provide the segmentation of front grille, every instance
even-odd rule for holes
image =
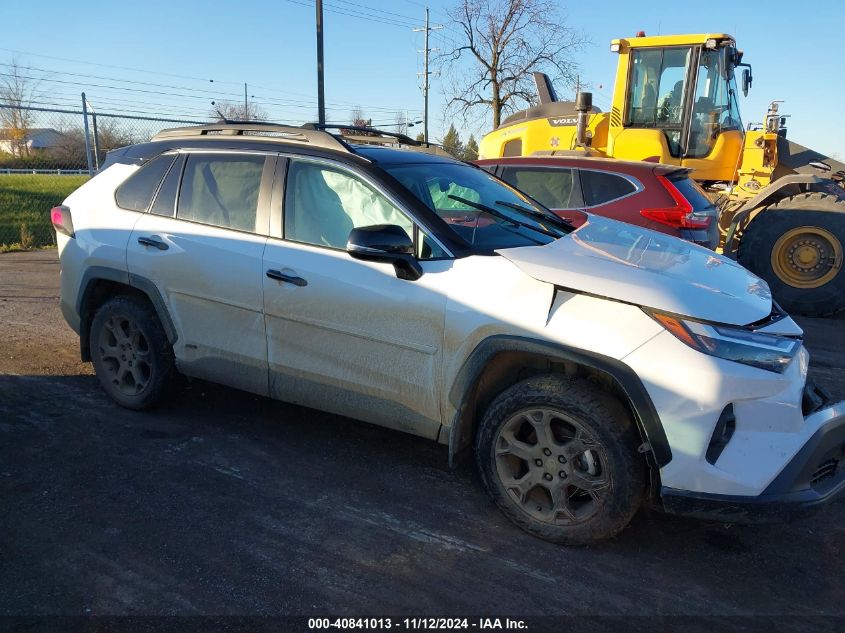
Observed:
[[[823,482],[836,476],[840,460],[835,458],[831,458],[821,463],[813,473],[811,477],[810,483],[813,488],[818,488]]]

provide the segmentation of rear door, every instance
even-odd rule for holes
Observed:
[[[185,373],[262,394],[267,394],[267,361],[262,289],[262,259],[269,227],[268,202],[276,158],[263,152],[188,152],[181,154],[165,178],[149,212],[140,218],[130,237],[127,258],[130,274],[147,279],[155,284],[167,307],[178,336],[174,349],[179,368]]]

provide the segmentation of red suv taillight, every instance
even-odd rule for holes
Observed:
[[[642,209],[640,212],[642,216],[657,222],[677,228],[696,229],[705,229],[709,228],[712,218],[708,216],[702,216],[694,214],[692,206],[668,178],[662,175],[655,176],[674,200],[675,206],[666,208],[654,208]]]
[[[74,231],[70,209],[64,205],[60,205],[52,208],[50,212],[52,224],[57,232],[60,232],[70,237],[74,237]]]

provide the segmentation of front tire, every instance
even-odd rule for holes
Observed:
[[[646,463],[637,450],[639,436],[627,410],[616,398],[587,381],[571,380],[553,375],[544,375],[525,380],[510,387],[493,401],[482,418],[476,440],[476,460],[485,488],[504,514],[520,528],[545,540],[570,545],[583,545],[612,537],[626,527],[643,502],[646,488]]]
[[[119,296],[106,301],[97,311],[91,323],[90,336],[90,353],[96,374],[103,388],[110,397],[123,407],[140,410],[152,407],[160,401],[170,386],[175,374],[175,368],[172,349],[157,316],[149,304],[135,297]]]

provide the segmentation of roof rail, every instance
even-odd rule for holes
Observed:
[[[320,129],[259,122],[228,122],[186,127],[165,129],[153,136],[152,140],[190,137],[217,136],[238,136],[242,137],[257,136],[263,140],[309,144],[313,146],[337,151],[350,152],[350,147],[335,136]]]
[[[423,143],[412,138],[403,133],[388,131],[366,126],[357,126],[345,124],[331,124],[307,123],[302,126],[302,129],[319,131],[320,130],[335,129],[340,130],[342,134],[345,131],[359,132],[367,135],[376,136],[390,137],[403,144],[418,147],[423,145]]]

